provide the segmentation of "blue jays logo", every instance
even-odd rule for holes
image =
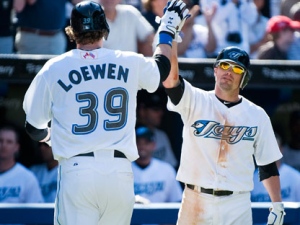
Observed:
[[[253,141],[255,136],[257,132],[257,127],[235,126],[228,126],[220,125],[220,123],[213,121],[203,120],[199,120],[195,122],[194,123],[191,127],[195,128],[194,133],[194,135],[198,137],[202,136],[205,138],[210,138],[226,140],[226,142],[230,144],[234,144],[240,141],[241,140]]]
[[[237,52],[231,51],[233,52],[229,52],[228,54],[231,59],[237,59],[241,56],[243,55],[239,52]]]

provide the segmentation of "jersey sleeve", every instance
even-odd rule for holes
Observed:
[[[179,103],[176,105],[173,104],[169,97],[168,96],[168,101],[167,106],[168,110],[173,111],[179,113],[184,121],[189,117],[191,112],[193,112],[193,109],[195,109],[195,102],[196,102],[195,98],[196,94],[195,93],[195,89],[190,83],[183,79],[184,85],[185,86],[184,90],[183,95]],[[197,105],[202,104],[202,99],[197,99]],[[201,90],[199,89],[199,91],[203,91]]]
[[[48,86],[43,74],[47,72],[42,69],[40,73],[38,73],[30,85],[25,95],[23,103],[23,108],[26,114],[26,119],[30,124],[39,129],[43,129],[47,127],[48,123],[51,119],[51,94]]]
[[[278,160],[282,157],[278,144],[276,140],[274,132],[269,118],[265,113],[265,117],[263,120],[264,122],[261,127],[260,134],[258,139],[255,143],[254,145],[255,151],[254,149],[254,154],[257,164],[257,165],[261,166],[269,164]]]
[[[155,58],[150,58],[144,57],[141,55],[139,55],[139,61],[140,59],[139,68],[139,76],[138,81],[139,85],[139,89],[144,89],[151,93],[155,91],[156,91],[159,86],[160,80],[160,73],[157,65],[154,59]]]

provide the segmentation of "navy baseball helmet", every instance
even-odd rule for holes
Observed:
[[[244,68],[245,72],[241,81],[240,88],[242,89],[246,86],[248,82],[251,78],[251,76],[248,71],[248,70],[250,66],[250,60],[249,56],[247,52],[237,47],[231,46],[223,49],[218,55],[216,61],[214,65],[215,67],[218,66],[219,63],[223,61],[229,62],[233,62]]]
[[[70,22],[71,26],[75,32],[81,33],[85,32],[98,31],[106,30],[107,33],[104,38],[107,39],[110,30],[106,18],[104,11],[100,4],[98,4],[92,1],[83,1],[75,5],[71,13],[71,17]]]

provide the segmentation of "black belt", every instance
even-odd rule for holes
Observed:
[[[20,27],[19,30],[22,31],[32,33],[43,36],[53,36],[60,32],[62,30],[43,30],[32,28],[24,27]]]
[[[127,158],[125,154],[120,151],[116,150],[114,150],[114,157],[117,158]],[[73,157],[83,156],[94,157],[94,152],[88,152],[90,153],[85,153],[76,155]]]
[[[187,187],[190,189],[199,191],[203,193],[210,194],[216,196],[227,196],[233,194],[233,191],[223,190],[206,189],[202,187],[194,186],[196,185],[187,184]]]

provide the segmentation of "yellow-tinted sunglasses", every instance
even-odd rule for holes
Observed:
[[[244,74],[245,71],[243,67],[236,65],[231,64],[227,62],[220,62],[219,65],[223,70],[229,70],[227,69],[232,68],[232,71],[237,74],[241,75]]]

